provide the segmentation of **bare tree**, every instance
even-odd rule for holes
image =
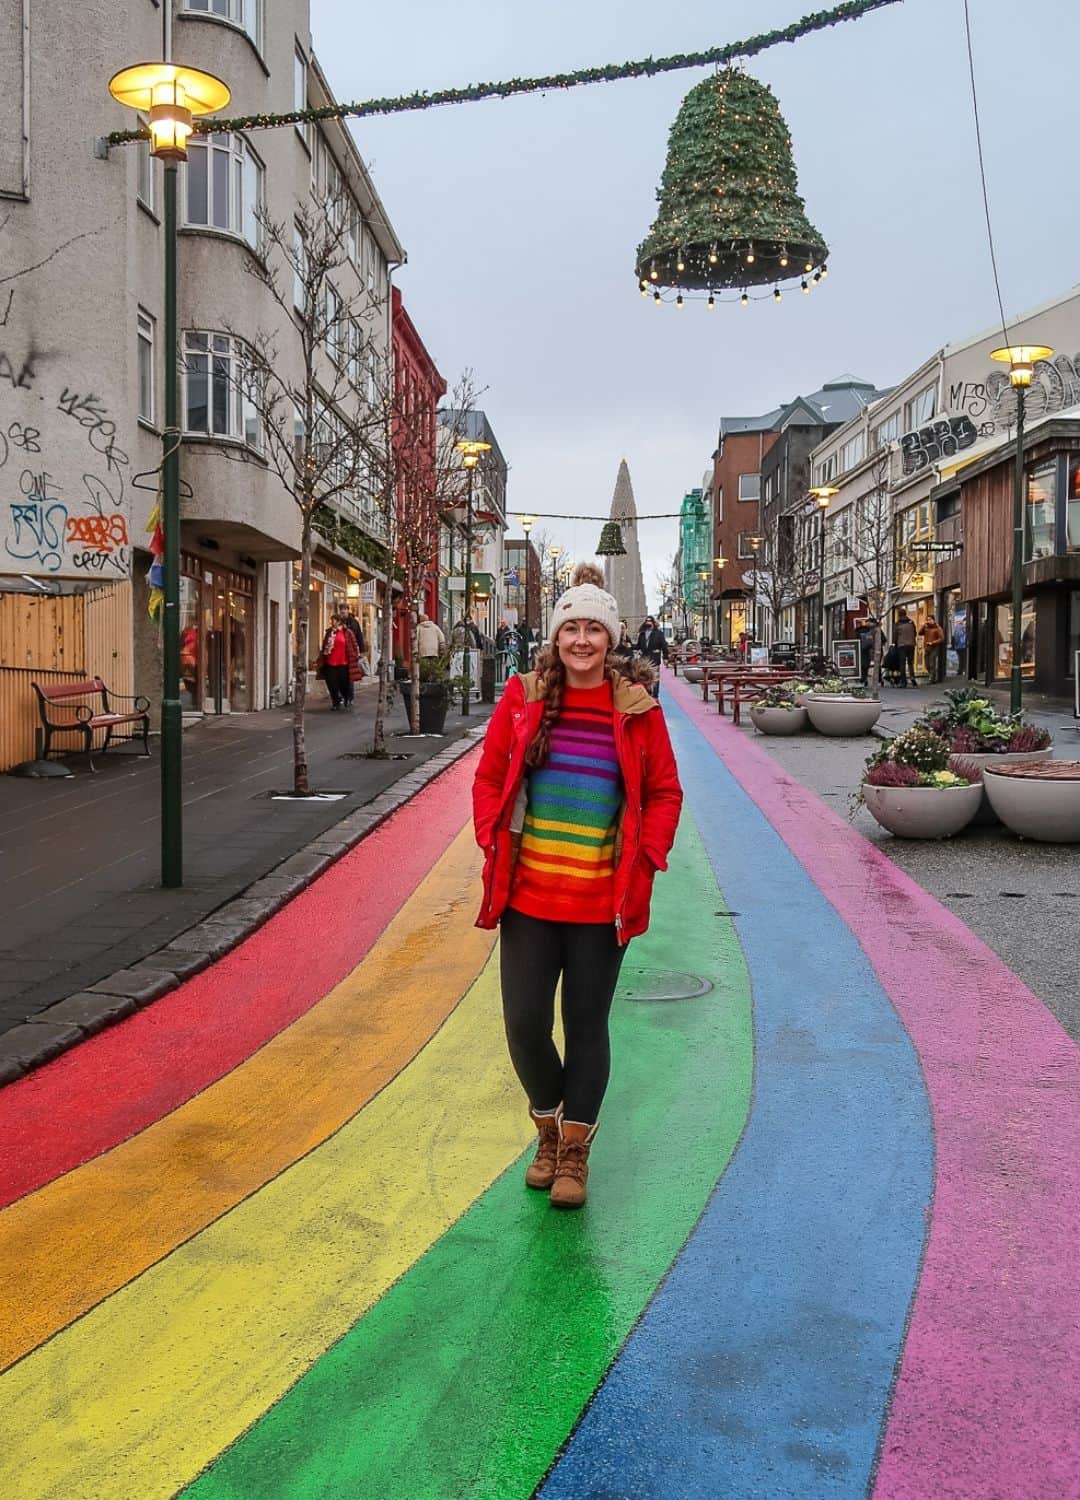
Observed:
[[[842,534],[836,537],[836,551],[842,551],[850,560],[856,592],[866,597],[869,616],[875,628],[873,654],[869,677],[873,686],[880,684],[882,634],[895,598],[907,590],[914,575],[921,570],[919,560],[911,550],[900,544],[890,485],[890,455],[888,449],[881,449],[869,471],[870,487],[847,508],[848,517]]]
[[[376,327],[386,316],[386,305],[361,286],[348,261],[348,199],[339,193],[298,207],[293,221],[286,225],[260,214],[264,255],[248,259],[247,271],[263,286],[280,314],[275,330],[250,334],[229,329],[245,351],[234,377],[247,421],[268,465],[297,506],[300,522],[300,575],[293,646],[293,789],[296,796],[310,795],[305,726],[306,689],[310,657],[309,612],[312,558],[318,531],[332,537],[343,523],[334,508],[355,516],[369,532],[384,531],[381,542],[352,527],[364,543],[366,563],[386,576],[387,614],[391,613],[393,547],[373,492],[371,475],[383,476],[372,461],[388,440],[389,422],[379,391],[385,387],[389,355],[372,336]]]
[[[783,612],[814,589],[820,578],[820,539],[818,535],[818,507],[794,506],[785,512],[766,512],[762,519],[760,561],[757,571],[757,596],[767,609],[775,627]]]

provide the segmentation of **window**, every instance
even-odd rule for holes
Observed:
[[[738,533],[737,553],[738,559],[755,559],[760,548],[761,539],[759,534],[751,530],[743,530]]]
[[[137,314],[138,369],[138,416],[149,423],[155,422],[155,392],[154,369],[155,327],[154,319],[140,307]]]
[[[226,335],[189,331],[183,335],[183,362],[184,428],[186,432],[241,441],[256,449],[262,449],[261,434],[252,396],[254,381],[245,347],[241,341]]]
[[[920,392],[905,405],[905,431],[912,431],[929,422],[936,413],[936,403],[937,389],[935,385],[930,385]]]
[[[294,54],[294,87],[293,108],[297,111],[305,111],[307,106],[307,61],[301,50],[297,47]],[[297,129],[302,130],[302,126],[297,125]]]
[[[738,497],[740,501],[757,501],[760,497],[760,473],[743,473],[738,476]]]
[[[854,468],[865,457],[865,438],[863,433],[859,432],[845,443],[840,451],[838,461],[840,473],[845,473]]]
[[[364,337],[360,324],[354,320],[349,320],[348,327],[347,369],[349,378],[358,391],[363,388],[365,361]]]
[[[136,145],[137,163],[137,196],[139,201],[153,213],[156,209],[155,187],[156,183],[156,169],[154,159],[151,154],[148,142],[142,141]],[[140,116],[138,125],[143,126],[147,123]]]
[[[185,9],[190,12],[207,14],[230,22],[246,32],[257,47],[259,43],[260,0],[185,0]]]
[[[362,217],[356,204],[350,201],[349,207],[348,244],[348,252],[349,258],[357,272],[361,273],[362,257],[363,223]]]
[[[1012,629],[1013,612],[1011,604],[998,604],[996,608],[996,633],[993,677],[999,680],[1011,677],[1013,656]],[[1036,662],[1036,608],[1034,599],[1023,599],[1020,620],[1020,653],[1021,677],[1029,679],[1034,677]]]
[[[1077,658],[1080,654],[1080,591],[1072,590],[1069,597],[1068,630],[1066,666],[1066,676],[1075,676]]]
[[[261,246],[261,234],[258,218],[263,203],[264,167],[243,138],[237,134],[215,133],[209,136],[193,137],[189,140],[186,173],[186,205],[185,224],[190,227],[210,227],[240,236],[256,250]]]
[[[344,318],[342,299],[333,286],[328,281],[325,290],[325,342],[328,355],[339,366],[343,364],[346,356],[347,328]]]
[[[1066,549],[1071,552],[1080,551],[1080,459],[1074,459],[1070,462],[1067,497],[1066,526]],[[1074,600],[1078,597],[1074,595]]]
[[[885,448],[891,443],[899,439],[901,432],[901,413],[897,411],[873,428],[871,434],[871,448],[875,451]]]
[[[918,544],[932,540],[933,526],[930,501],[926,499],[902,512],[895,518],[895,556],[894,583],[897,588],[905,590],[914,585],[914,579],[929,574],[932,554]]]
[[[830,483],[837,475],[837,453],[832,453],[815,465],[814,478],[815,487]]]
[[[1055,537],[1057,474],[1057,462],[1052,461],[1035,469],[1026,475],[1026,492],[1024,550],[1024,561],[1055,555]]]

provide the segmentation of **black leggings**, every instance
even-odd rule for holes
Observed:
[[[591,1124],[597,1119],[610,1071],[608,1017],[625,949],[618,945],[613,923],[566,923],[542,920],[508,909],[501,920],[500,968],[505,1026],[512,1063],[533,1108],[539,1112],[550,1111],[562,1102],[566,1119]],[[553,1041],[554,997],[560,974],[562,978],[562,1013],[565,1041],[565,1061],[561,1060]]]

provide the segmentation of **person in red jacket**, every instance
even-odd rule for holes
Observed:
[[[352,708],[355,684],[362,676],[360,656],[355,636],[347,623],[347,611],[334,612],[323,641],[319,659],[319,671],[327,685],[333,710]]]
[[[680,815],[682,793],[663,714],[647,689],[654,671],[648,663],[626,663],[613,654],[620,638],[619,612],[598,568],[582,563],[554,608],[548,644],[538,655],[536,671],[512,677],[489,724],[473,789],[475,836],[485,855],[480,928],[501,926],[500,961],[504,1018],[511,1059],[528,1099],[538,1136],[537,1153],[526,1174],[527,1186],[549,1190],[555,1207],[578,1208],[585,1202],[589,1154],[610,1069],[608,1016],[627,942],[647,929],[654,874],[664,869]],[[553,1040],[554,996],[561,977],[565,1049],[561,1059]]]

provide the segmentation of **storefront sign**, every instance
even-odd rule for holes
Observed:
[[[373,605],[377,602],[377,585],[375,580],[366,580],[360,583],[359,598],[361,603]]]
[[[825,581],[824,598],[827,605],[835,603],[851,595],[853,590],[853,573],[850,569]]]

